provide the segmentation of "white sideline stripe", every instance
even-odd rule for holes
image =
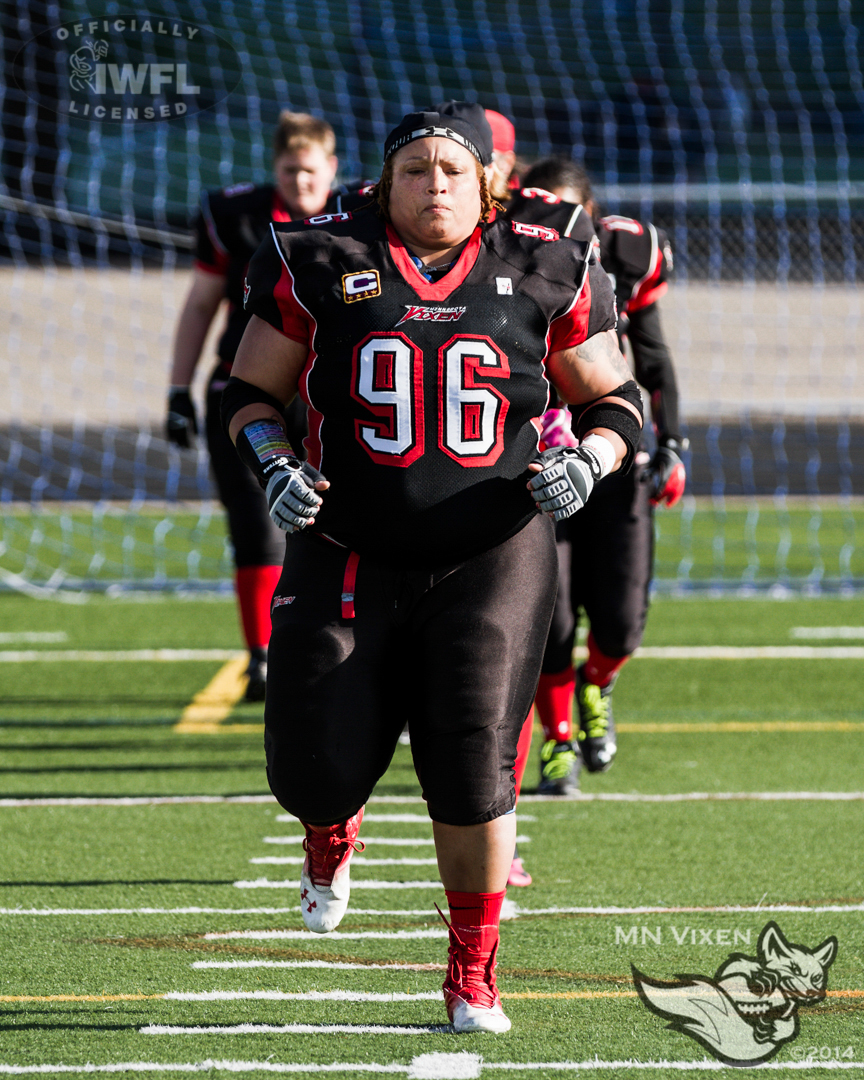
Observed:
[[[436,972],[445,970],[447,965],[441,964],[413,964],[405,963],[365,964],[346,962],[315,960],[231,960],[227,961],[196,961],[191,964],[192,969],[251,969],[256,968],[295,969],[333,969],[342,970]]]
[[[46,643],[61,643],[68,640],[68,633],[61,631],[20,631],[16,632],[0,632],[0,644],[24,643],[29,644]]]
[[[282,1074],[343,1073],[358,1072],[403,1074],[412,1075],[413,1064],[360,1062],[300,1063],[206,1059],[202,1061],[177,1063],[142,1062],[72,1065],[62,1063],[30,1065],[0,1064],[0,1075],[96,1074],[175,1072],[180,1073],[226,1072],[233,1074],[256,1072]],[[525,1071],[615,1071],[625,1069],[649,1071],[721,1071],[730,1068],[717,1060],[687,1061],[608,1061],[595,1059],[582,1062],[497,1062],[483,1061],[478,1070]],[[311,1024],[266,1029],[289,1033],[299,1028],[303,1034],[342,1033],[411,1034],[448,1033],[449,1027],[429,1025],[406,1028],[375,1026],[368,1027],[348,1026],[315,1027],[310,1031]],[[864,1069],[864,1062],[803,1060],[791,1062],[767,1062],[758,1069],[776,1071],[811,1069],[840,1070]],[[262,1025],[247,1025],[242,1028],[141,1028],[141,1034],[247,1033],[246,1028],[254,1028],[254,1034],[264,1030]],[[457,1060],[467,1054],[452,1054]],[[470,1075],[453,1071],[453,1075]],[[440,1054],[435,1056],[443,1058],[450,1055]],[[481,1076],[479,1071],[472,1075]]]
[[[798,905],[776,904],[695,906],[585,907],[524,908],[516,903],[513,916],[571,914],[604,916],[619,915],[702,913],[721,913],[719,914],[778,912],[819,914],[824,913],[859,913],[864,911],[864,903],[840,905]]]
[[[864,639],[864,626],[836,626],[834,627],[794,627],[790,629],[790,636],[797,639]]]
[[[325,935],[303,930],[283,930],[210,932],[204,935],[205,940],[247,939],[262,940],[282,940],[286,939],[311,941],[368,939],[387,940],[434,939],[446,938],[450,935],[446,929],[420,930],[331,932]]]
[[[409,993],[405,992],[369,992],[340,990],[330,991],[287,992],[274,990],[232,991],[215,990],[202,992],[170,992],[163,995],[165,1000],[188,1001],[282,1000],[287,1001],[296,1001],[397,1002],[442,1000],[442,991]]]
[[[141,1034],[163,1035],[240,1034],[308,1034],[313,1035],[334,1034],[428,1035],[433,1034],[454,1034],[452,1025],[446,1024],[435,1025],[421,1024],[410,1026],[331,1024],[295,1024],[275,1025],[247,1023],[236,1025],[220,1025],[189,1027],[166,1025],[148,1025],[138,1029]],[[290,1071],[371,1071],[408,1072],[409,1066],[374,1066],[370,1065],[353,1065],[325,1066],[305,1065],[294,1067]]]
[[[405,882],[374,880],[357,881],[352,878],[351,883],[351,891],[368,889],[377,890],[441,889],[444,885],[439,881],[409,881]],[[300,881],[275,881],[265,878],[260,879],[235,881],[234,886],[241,889],[280,888],[300,888]]]
[[[434,838],[424,838],[413,839],[405,838],[371,838],[364,835],[363,840],[366,845],[372,844],[386,846],[434,846]],[[281,845],[300,844],[305,838],[305,834],[295,836],[270,836],[262,838],[264,843]],[[528,843],[532,839],[528,836],[517,835],[515,843]]]
[[[432,866],[437,865],[437,858],[369,858],[355,854],[351,861],[351,866]],[[284,857],[272,856],[250,858],[249,863],[254,864],[283,865],[302,865],[305,861],[305,856],[288,856]]]
[[[217,796],[203,795],[102,797],[58,797],[8,798],[0,799],[0,808],[65,806],[70,807],[101,806],[146,806],[192,804],[262,804],[277,805],[273,795],[260,795]]]
[[[109,650],[105,651],[89,650],[10,650],[0,651],[0,662],[18,663],[27,662],[140,662],[145,661],[166,662],[199,661],[225,661],[237,659],[245,655],[237,650],[213,649],[141,649],[137,650]]]
[[[857,801],[864,800],[864,792],[808,792],[773,792],[707,793],[701,792],[654,794],[624,793],[605,793],[579,794],[568,797],[528,796],[520,797],[520,801],[548,801],[551,797],[558,803],[565,801],[591,801],[653,803],[668,803],[698,801]],[[520,815],[520,820],[525,820],[525,815]]]
[[[664,647],[642,647],[635,650],[634,659],[702,659],[725,660],[775,659],[864,659],[864,646],[758,646],[744,647],[722,646],[668,646]]]
[[[63,908],[0,908],[0,916],[84,916],[170,914],[216,914],[239,915],[253,914],[268,915],[296,915],[299,911],[299,903],[290,907],[265,907],[225,908],[193,906],[172,908],[152,907],[130,908],[95,908],[91,909]],[[364,909],[351,907],[351,916],[400,917],[430,917],[433,913],[433,908],[413,909]],[[514,918],[513,902],[505,899],[502,906],[501,919]]]

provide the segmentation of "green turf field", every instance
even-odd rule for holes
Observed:
[[[862,671],[864,599],[656,601],[644,645],[653,652],[630,663],[614,692],[620,754],[608,775],[583,777],[581,800],[524,800],[520,806],[520,849],[535,884],[508,892],[510,918],[503,925],[498,978],[513,1031],[503,1036],[454,1036],[439,996],[447,943],[433,903],[445,904],[408,748],[401,745],[368,810],[362,833],[369,846],[354,868],[352,906],[336,937],[304,934],[296,897],[300,830],[266,794],[259,706],[218,707],[220,673],[234,663],[239,639],[233,602],[154,597],[69,604],[2,594],[0,598],[0,823],[2,827],[0,1075],[106,1072],[135,1076],[391,1073],[416,1078],[567,1076],[572,1072],[627,1078],[732,1071],[643,1005],[635,993],[631,965],[659,981],[684,973],[710,978],[735,950],[753,957],[761,929],[773,919],[789,941],[813,949],[832,935],[839,942],[824,1003],[799,1010],[800,1034],[777,1053],[770,1071],[815,1078],[831,1068],[864,1075],[864,683]],[[724,658],[662,650],[729,646]],[[536,781],[536,756],[529,764],[526,795]]]

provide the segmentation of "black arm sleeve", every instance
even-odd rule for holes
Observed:
[[[663,334],[658,307],[655,303],[631,313],[628,331],[628,336],[633,352],[635,376],[637,380],[650,394],[653,422],[658,441],[662,446],[669,437],[680,442],[679,405],[677,382],[671,355]]]

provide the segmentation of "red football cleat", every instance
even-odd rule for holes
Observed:
[[[496,986],[495,967],[499,941],[496,930],[494,943],[491,948],[484,947],[482,931],[490,928],[477,928],[478,942],[463,941],[457,936],[454,928],[450,926],[449,962],[447,975],[443,985],[444,998],[450,1020],[457,1032],[479,1032],[504,1033],[510,1029],[511,1023],[503,1012],[499,993]],[[466,939],[470,931],[465,927],[459,927]]]

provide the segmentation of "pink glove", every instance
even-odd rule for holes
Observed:
[[[571,414],[567,408],[554,408],[546,411],[541,419],[541,439],[545,444],[546,448],[571,447],[578,447],[578,441],[571,429]]]

